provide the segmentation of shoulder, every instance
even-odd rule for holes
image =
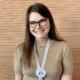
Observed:
[[[65,41],[59,41],[51,40],[50,47],[52,49],[56,49],[54,50],[61,51],[59,50],[64,51],[67,50],[65,49],[70,50],[70,45]]]
[[[21,56],[23,49],[23,43],[21,44],[19,44],[16,49],[15,54],[15,56],[19,56],[17,57]]]
[[[18,45],[16,49],[16,51],[22,51],[23,47],[23,43],[22,43]]]
[[[61,41],[51,40],[51,46],[60,47],[62,47],[69,46],[67,42],[65,41]]]

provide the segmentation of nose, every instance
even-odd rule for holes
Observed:
[[[41,27],[38,22],[36,25],[36,28],[41,28]]]

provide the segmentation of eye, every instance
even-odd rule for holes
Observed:
[[[41,19],[40,22],[45,22],[47,20],[45,19]]]
[[[41,19],[39,22],[40,25],[42,26],[46,25],[46,23],[47,19]]]
[[[29,22],[30,25],[33,25],[37,23],[34,21]]]

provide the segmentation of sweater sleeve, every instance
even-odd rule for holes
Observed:
[[[16,50],[15,54],[14,55],[14,70],[15,74],[22,75],[22,70],[20,62],[21,52],[19,46]]]
[[[63,66],[63,75],[72,75],[73,73],[73,59],[71,50],[68,44],[67,43],[64,45],[63,56],[63,62],[62,60]]]

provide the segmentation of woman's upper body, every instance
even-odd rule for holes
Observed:
[[[48,54],[46,62],[45,67],[47,74],[45,78],[43,79],[46,80],[61,80],[59,79],[63,76],[61,75],[68,76],[66,75],[71,76],[73,72],[73,70],[72,55],[69,47],[67,43],[62,41],[63,42],[58,42],[54,40],[51,40]],[[36,63],[36,59],[34,51],[33,50],[32,63],[31,61],[32,67],[30,69],[26,68],[28,69],[24,69],[22,66],[21,68],[20,59],[22,52],[21,45],[20,45],[17,50],[14,58],[14,66],[15,74],[18,75],[23,75],[23,80],[38,80],[38,77],[36,75],[36,71],[37,67]],[[47,40],[36,40],[37,46],[38,56],[39,54],[39,60],[41,64],[42,62],[43,56],[44,54],[42,53],[44,53]],[[70,79],[65,79],[65,78],[62,80],[72,80]]]
[[[48,39],[50,39],[50,44],[48,53],[47,58],[45,65],[45,69],[47,73],[47,74],[43,80],[73,80],[71,79],[72,77],[73,70],[72,55],[70,49],[68,45],[59,35],[57,31],[55,26],[54,21],[50,12],[46,6],[40,3],[36,3],[36,4],[30,6],[27,11],[26,20],[26,26],[25,39],[24,43],[19,46],[18,47],[14,57],[14,66],[15,76],[15,80],[38,80],[38,78],[35,73],[36,73],[37,66],[36,63],[36,58],[34,50],[34,43],[36,43],[37,52],[39,59],[41,65],[42,62],[44,53],[46,45]]]

